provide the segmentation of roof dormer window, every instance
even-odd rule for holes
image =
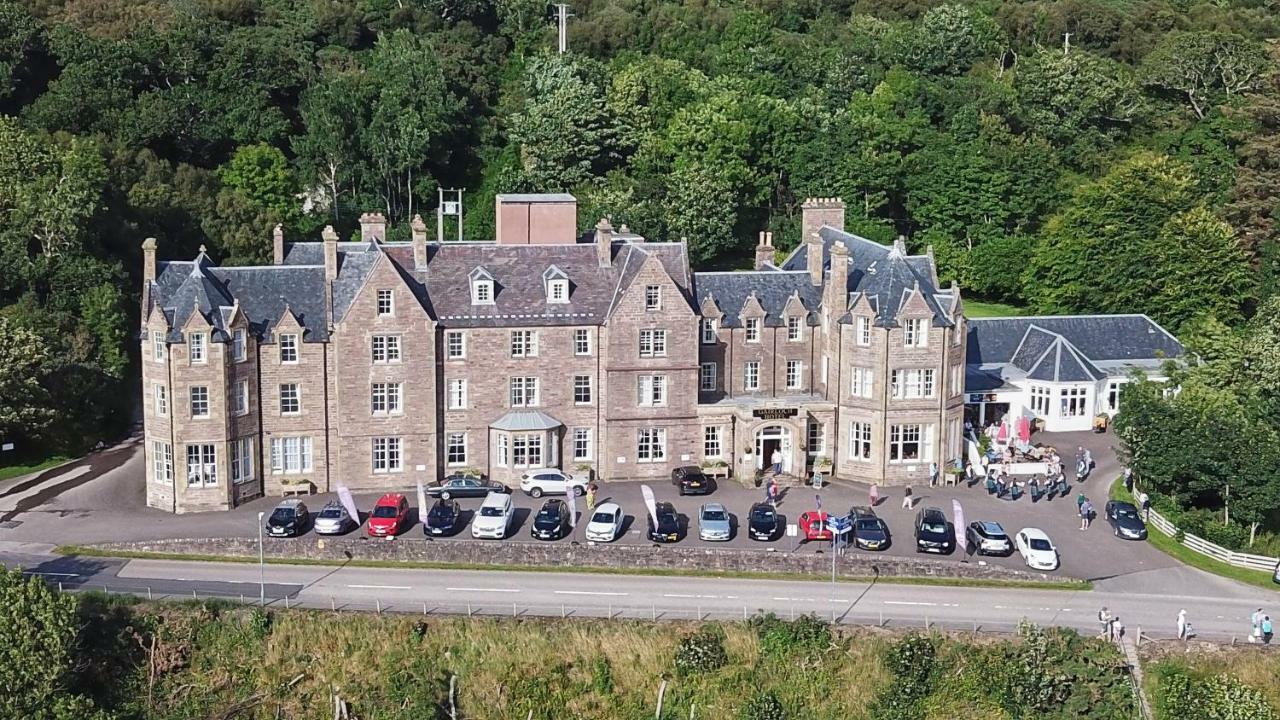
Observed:
[[[495,283],[492,275],[482,267],[478,267],[469,274],[472,304],[493,304],[495,296]]]
[[[565,303],[569,302],[570,287],[567,275],[557,267],[553,265],[543,272],[543,278],[547,303]]]

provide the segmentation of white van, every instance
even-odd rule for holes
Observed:
[[[485,498],[472,523],[472,537],[477,538],[504,539],[508,533],[514,513],[514,508],[511,495],[506,493],[491,492]]]

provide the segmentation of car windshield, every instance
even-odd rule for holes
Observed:
[[[294,519],[294,510],[287,508],[280,508],[275,510],[274,510],[271,516],[271,520],[275,522],[292,522]]]
[[[989,538],[994,539],[1004,539],[1006,536],[1002,529],[997,525],[989,523],[983,523],[980,527],[982,533]]]
[[[434,505],[429,512],[429,518],[448,518],[452,516],[453,512],[451,507],[447,505]]]
[[[761,507],[753,510],[751,515],[752,519],[756,521],[769,522],[773,521],[777,515],[772,508],[765,507]]]
[[[709,509],[703,512],[703,519],[707,521],[723,521],[727,520],[727,514],[725,511],[718,509]]]
[[[1136,518],[1137,514],[1135,508],[1124,506],[1115,506],[1115,513],[1117,517]]]
[[[614,522],[614,514],[607,512],[598,512],[592,516],[592,522],[609,524]]]
[[[480,509],[480,515],[486,517],[500,517],[504,515],[504,510],[502,507],[490,506],[485,506]]]
[[[538,512],[537,521],[555,522],[559,520],[560,516],[560,512],[555,508],[544,508]]]
[[[922,523],[921,528],[923,532],[942,534],[946,532],[946,525],[945,521],[939,521],[926,518]]]
[[[1030,538],[1029,545],[1032,550],[1041,551],[1052,551],[1052,546],[1048,540],[1040,538]]]
[[[336,519],[341,517],[343,512],[341,508],[333,507],[325,507],[318,516],[322,519]]]
[[[381,505],[374,508],[372,516],[376,518],[394,518],[397,514],[397,509],[395,506]]]

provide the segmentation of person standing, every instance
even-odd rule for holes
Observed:
[[[1150,520],[1150,499],[1147,493],[1143,492],[1139,492],[1137,499],[1139,503],[1139,506],[1144,515],[1144,519],[1148,521]]]
[[[1111,634],[1113,621],[1107,607],[1103,606],[1098,614],[1098,620],[1100,624],[1100,637],[1109,637]]]
[[[1261,624],[1261,634],[1263,644],[1269,645],[1273,636],[1273,631],[1272,620],[1268,615],[1264,615]]]
[[[1263,615],[1262,607],[1258,609],[1250,615],[1251,628],[1249,638],[1250,643],[1258,642],[1261,638],[1262,634],[1261,627]]]
[[[1126,491],[1132,494],[1134,485],[1133,474],[1131,468],[1126,467],[1124,471],[1124,484]]]
[[[875,508],[878,503],[879,499],[878,485],[874,483],[870,486],[869,493],[869,503],[872,508]]]
[[[779,503],[779,488],[776,477],[770,479],[767,488],[767,501],[776,508]]]
[[[782,463],[783,457],[781,451],[775,448],[771,455],[771,461],[773,469],[773,474],[776,476],[780,474],[782,469]]]
[[[586,504],[589,516],[593,512],[595,507],[597,487],[595,483],[589,483],[586,489],[585,496]]]
[[[1187,611],[1184,609],[1180,609],[1176,622],[1176,626],[1178,639],[1184,641],[1188,639],[1189,624],[1187,620]]]
[[[938,464],[934,461],[930,466],[930,487],[936,487],[938,482],[939,472]]]
[[[904,487],[904,496],[902,504],[902,509],[912,510],[913,506],[913,498],[910,486]]]
[[[1085,502],[1086,502],[1087,498],[1083,492],[1079,492],[1076,499],[1078,510],[1078,512]]]
[[[1089,518],[1092,511],[1092,504],[1086,499],[1079,507],[1079,512],[1081,521],[1080,530],[1087,530],[1089,523]]]
[[[1119,643],[1123,640],[1124,632],[1124,627],[1118,616],[1113,618],[1111,625],[1111,638],[1113,642]]]

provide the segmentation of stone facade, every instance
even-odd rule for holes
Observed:
[[[776,266],[771,235],[763,235],[754,272],[692,273],[684,243],[651,242],[601,220],[593,235],[569,238],[561,227],[532,227],[513,243],[427,243],[424,223],[414,221],[412,243],[385,243],[385,221],[377,213],[362,216],[360,242],[342,242],[327,228],[321,242],[286,243],[277,227],[273,266],[219,269],[202,252],[194,261],[157,263],[155,241],[144,243],[143,377],[150,505],[178,512],[229,508],[249,498],[286,491],[401,490],[467,470],[513,484],[531,467],[554,466],[608,480],[665,480],[675,466],[721,461],[738,474],[753,475],[781,452],[785,474],[800,478],[818,470],[838,478],[896,484],[919,482],[960,453],[966,328],[958,288],[939,289],[931,256],[911,256],[843,232],[843,203],[829,198],[804,203],[805,244]]]

